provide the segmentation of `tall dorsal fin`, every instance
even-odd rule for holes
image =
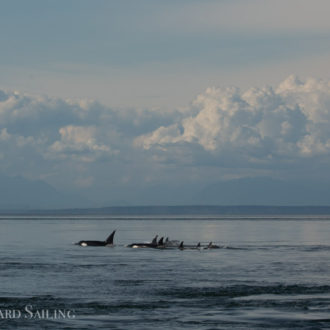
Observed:
[[[113,243],[114,237],[116,230],[114,230],[109,236],[106,240],[106,244],[112,245]]]
[[[183,243],[185,242],[183,241],[182,240],[179,246],[179,249],[184,249]]]
[[[197,244],[197,248],[201,247],[201,243],[200,242]]]
[[[211,241],[208,245],[208,248],[211,248],[212,247],[212,243]]]
[[[158,242],[158,245],[164,245],[163,241],[164,239],[164,237],[161,237]]]
[[[166,237],[165,242],[166,243],[168,243],[169,239],[170,238]]]
[[[151,244],[156,245],[157,245],[157,241],[158,235],[156,235],[153,239],[151,243]]]

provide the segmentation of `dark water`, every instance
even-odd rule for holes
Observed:
[[[230,218],[182,217],[135,218],[87,217],[0,217],[0,329],[155,329],[272,329],[330,329],[330,217],[234,217]],[[133,242],[151,240],[155,234],[181,240],[188,244],[213,241],[224,247],[217,250],[173,250],[131,249],[123,246]],[[113,229],[117,229],[114,248],[98,247],[81,247],[71,244],[82,239],[104,240]]]

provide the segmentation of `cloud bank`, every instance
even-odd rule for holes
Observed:
[[[191,149],[200,147],[207,153],[214,156],[231,157],[235,155],[240,157],[250,164],[257,163],[267,164],[280,161],[300,161],[305,158],[325,155],[329,157],[330,149],[330,85],[328,81],[309,79],[303,82],[291,75],[277,87],[253,88],[243,91],[233,87],[229,88],[209,88],[195,99],[192,106],[182,119],[167,126],[162,126],[151,132],[135,139],[135,144],[146,150],[162,150],[168,153],[176,145],[183,149]]]
[[[22,175],[28,178],[44,180],[58,187],[73,188],[92,194],[122,198],[129,195],[134,199],[132,192],[152,186],[184,186],[188,184],[205,184],[230,178],[265,176],[285,179],[294,172],[298,180],[317,175],[321,178],[327,178],[330,159],[330,81],[311,79],[301,80],[291,76],[275,87],[253,88],[242,90],[235,87],[220,88],[210,87],[196,97],[186,109],[166,112],[132,109],[120,110],[106,107],[95,101],[80,100],[76,101],[29,95],[5,90],[0,91],[0,172],[7,175]]]

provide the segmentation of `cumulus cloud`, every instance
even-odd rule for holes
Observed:
[[[159,146],[163,145],[172,144],[180,141],[180,131],[178,127],[178,125],[174,124],[167,127],[161,126],[151,133],[145,136],[141,136],[136,138],[134,142],[135,147],[136,146],[143,146],[144,149],[150,149],[153,145],[157,144]],[[167,149],[162,149],[165,150]]]
[[[131,172],[131,168],[126,168],[137,164],[140,153],[133,148],[133,141],[136,137],[161,126],[170,124],[173,118],[173,113],[164,113],[138,109],[112,109],[92,100],[76,100],[52,98],[45,96],[24,94],[16,91],[0,90],[0,171],[8,175],[21,175],[35,179],[45,179],[52,184],[73,185],[80,187],[86,187],[93,184],[97,179],[89,180],[85,178],[93,178],[95,173],[101,182],[106,175],[112,183],[121,182],[122,178],[127,176],[126,171]],[[141,166],[145,166],[145,160],[141,159]]]
[[[56,98],[50,98],[46,96],[38,96],[29,95],[18,92],[0,91],[0,139],[2,143],[6,142],[12,151],[27,144],[34,148],[42,157],[53,160],[57,159],[72,158],[79,160],[94,161],[99,158],[119,155],[120,150],[126,150],[131,147],[131,138],[144,133],[149,129],[153,129],[162,124],[168,124],[170,120],[168,115],[144,110],[129,109],[125,110],[117,110],[106,107],[94,101],[84,100],[67,100]]]
[[[111,149],[107,146],[103,144],[98,144],[96,140],[95,135],[97,130],[96,127],[88,127],[68,125],[59,129],[59,131],[61,138],[60,140],[56,141],[50,146],[50,150],[59,155],[63,157],[77,157],[81,160],[87,162],[95,160],[95,156],[99,154],[103,154],[110,153]]]
[[[28,146],[32,148],[44,158],[52,158],[77,157],[78,153],[80,160],[87,160],[92,161],[100,154],[107,154],[111,153],[111,149],[110,145],[113,141],[98,141],[96,126],[91,126],[86,114],[94,111],[99,118],[98,105],[93,103],[88,104],[81,102],[73,102],[69,100],[53,99],[45,97],[25,95],[17,92],[6,92],[2,91],[0,105],[0,115],[1,141],[7,141],[13,152],[17,149]]]
[[[192,109],[180,121],[164,127],[160,127],[152,132],[139,137],[135,140],[135,144],[145,149],[159,149],[170,151],[171,147],[181,145],[182,149],[194,148],[197,144],[210,154],[228,157],[234,154],[244,156],[246,161],[266,160],[273,161],[283,159],[298,159],[320,155],[330,155],[330,84],[326,81],[311,79],[302,81],[291,75],[275,89],[270,87],[260,88],[252,88],[243,92],[237,88],[209,88],[195,99]]]
[[[80,100],[76,101],[29,95],[17,92],[0,91],[0,171],[8,175],[21,175],[32,178],[44,179],[51,184],[67,187],[75,186],[79,191],[85,189],[91,193],[107,196],[110,190],[116,198],[120,190],[123,196],[134,188],[156,184],[179,185],[184,182],[212,182],[214,178],[221,179],[244,176],[273,175],[274,170],[287,169],[305,176],[310,163],[319,159],[324,172],[330,161],[330,82],[314,79],[300,80],[292,75],[276,87],[252,88],[243,91],[235,87],[225,88],[209,88],[195,98],[191,105],[181,111],[165,112],[133,109],[121,110],[112,109],[93,101]]]

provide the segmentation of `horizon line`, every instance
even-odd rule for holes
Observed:
[[[0,209],[0,216],[13,215],[48,215],[52,214],[71,215],[145,215],[209,215],[235,215],[254,214],[258,215],[267,214],[276,214],[287,215],[297,214],[296,211],[304,211],[304,214],[315,214],[330,215],[330,205],[263,205],[253,204],[221,205],[209,204],[211,205],[189,204],[182,204],[178,205],[131,205],[125,206],[121,205],[115,206],[91,207],[89,208],[77,207],[69,208],[47,209],[39,209],[35,208],[31,209],[27,208],[21,209]],[[209,213],[205,213],[206,209],[208,209]],[[186,212],[190,209],[191,212]],[[202,213],[197,211],[203,211]]]

